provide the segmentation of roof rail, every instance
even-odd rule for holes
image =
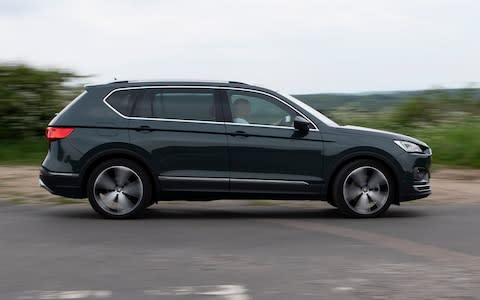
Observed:
[[[89,87],[105,85],[119,84],[136,83],[141,83],[148,82],[146,83],[159,82],[194,82],[215,83],[227,83],[232,84],[245,85],[249,86],[249,84],[243,82],[235,81],[222,81],[214,80],[216,81],[209,80],[205,80],[185,79],[165,79],[161,80],[116,80],[106,83],[96,83],[83,85],[86,87]]]

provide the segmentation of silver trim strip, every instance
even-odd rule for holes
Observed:
[[[240,124],[228,122],[206,121],[194,120],[172,119],[154,118],[136,117],[132,117],[126,116],[121,113],[114,108],[106,101],[108,97],[112,94],[117,91],[137,89],[150,89],[173,88],[186,88],[195,89],[199,88],[212,89],[216,89],[237,90],[251,92],[265,95],[273,98],[281,102],[289,107],[312,124],[315,128],[309,130],[314,131],[319,131],[318,126],[297,109],[290,104],[279,98],[275,96],[265,92],[251,89],[243,88],[231,87],[209,86],[189,86],[174,85],[170,86],[144,86],[132,87],[118,88],[113,90],[106,95],[103,99],[104,104],[108,106],[112,110],[121,117],[126,119],[143,120],[163,121],[176,122],[198,123],[209,124],[222,124],[248,126],[258,127],[279,128],[285,128],[293,130],[295,129],[292,127],[269,125],[251,124]]]
[[[40,178],[39,180],[39,186],[44,189],[48,191],[48,192],[53,194],[53,191],[49,188],[48,187]]]
[[[47,171],[48,174],[54,176],[59,176],[74,177],[78,177],[79,175],[80,174],[74,173],[69,173],[57,172],[53,172]]]
[[[229,182],[238,183],[258,183],[277,184],[287,184],[304,185],[308,185],[310,184],[304,181],[284,180],[279,180],[259,179],[243,179],[233,178],[229,180],[231,181]]]
[[[286,184],[305,185],[309,185],[309,183],[304,181],[284,180],[257,179],[245,179],[233,178],[229,179],[229,178],[205,177],[194,177],[172,176],[158,176],[158,180],[180,180],[203,181],[209,181],[228,182],[228,181],[236,183],[256,183],[279,184]]]
[[[172,176],[158,176],[158,179],[161,180],[176,180],[176,181],[180,180],[199,181],[204,182],[209,181],[228,182],[229,180],[228,178],[224,178],[208,177],[192,177]]]
[[[413,188],[418,192],[423,192],[430,191],[431,189],[429,184],[426,184],[422,185],[413,185]]]

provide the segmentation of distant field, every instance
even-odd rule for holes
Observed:
[[[480,101],[480,89],[472,88],[467,88],[463,89],[452,89],[430,90],[408,91],[376,92],[356,94],[340,93],[329,93],[307,94],[293,95],[297,98],[310,105],[316,109],[323,112],[330,112],[342,108],[351,110],[366,111],[378,111],[394,107],[418,95],[430,94],[433,100],[437,98],[436,96],[439,92],[443,96],[447,95],[452,98],[464,98],[465,94]]]

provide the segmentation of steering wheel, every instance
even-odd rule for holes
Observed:
[[[273,124],[271,125],[282,126],[291,126],[292,124],[292,117],[288,114],[281,118],[276,122]]]

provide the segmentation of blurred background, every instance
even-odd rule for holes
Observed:
[[[39,165],[46,150],[46,142],[42,139],[43,131],[50,119],[82,90],[84,84],[117,80],[187,78],[218,80],[236,80],[284,91],[296,96],[341,124],[359,125],[401,132],[425,140],[434,150],[434,165],[474,168],[480,167],[480,126],[480,92],[478,84],[480,73],[478,29],[480,24],[476,13],[480,8],[479,2],[466,0],[454,1],[382,1],[378,0],[356,1],[224,1],[147,1],[46,1],[24,0],[20,1],[0,1],[0,30],[2,41],[0,52],[0,162],[4,164],[26,164]]]
[[[356,125],[394,131],[413,136],[424,141],[432,147],[434,155],[433,160],[435,166],[442,166],[474,168],[480,168],[480,90],[473,85],[465,88],[442,88],[408,91],[386,91],[358,93],[321,93],[321,86],[317,94],[293,94],[298,98],[343,125]],[[43,133],[50,119],[84,89],[78,82],[91,80],[76,73],[52,69],[46,69],[24,64],[11,64],[5,63],[0,66],[0,137],[2,144],[0,151],[0,161],[4,164],[24,164],[39,165],[45,155],[47,146]]]

